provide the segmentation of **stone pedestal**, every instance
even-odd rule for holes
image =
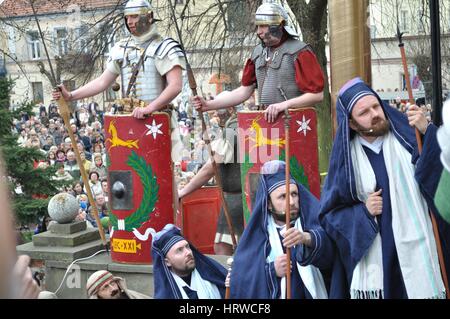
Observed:
[[[102,249],[103,245],[97,228],[87,228],[86,222],[73,222],[69,224],[51,224],[48,231],[33,236],[32,242],[23,245],[17,246],[17,250],[18,254],[24,254],[28,255],[35,260],[51,260],[67,262],[71,262],[77,259],[87,257]]]

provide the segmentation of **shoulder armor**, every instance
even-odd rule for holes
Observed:
[[[297,53],[306,48],[310,48],[310,46],[303,42],[295,39],[288,39],[285,44],[285,52],[292,55]]]
[[[159,45],[156,49],[155,54],[159,59],[163,59],[166,57],[170,58],[168,59],[173,59],[177,57],[184,57],[184,52],[182,49],[180,44],[175,40],[171,38],[165,38]]]
[[[122,40],[121,40],[114,45],[109,54],[109,58],[112,60],[122,60],[124,57],[125,50],[124,49],[129,39],[124,39]]]
[[[163,38],[159,35],[153,39],[151,44],[149,46],[146,51],[146,56],[148,56],[152,58],[154,58],[156,54],[156,52],[158,48],[161,44],[163,42]]]
[[[254,63],[256,59],[262,54],[263,50],[264,50],[262,45],[260,44],[258,45],[254,48],[254,49],[252,53],[251,59]]]
[[[292,55],[297,53],[305,49],[310,49],[309,45],[303,42],[299,41],[295,39],[288,39],[284,44],[284,45],[282,49],[282,54],[288,54]],[[251,58],[253,62],[262,54],[264,50],[263,46],[261,44],[257,45],[253,51]]]

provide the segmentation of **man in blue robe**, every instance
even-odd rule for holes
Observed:
[[[154,235],[152,245],[153,270],[154,280],[154,299],[223,299],[225,292],[225,282],[227,271],[224,267],[214,260],[202,254],[182,236],[179,229],[172,224],[168,224],[159,232]]]
[[[429,210],[436,212],[433,199],[442,169],[439,159],[440,150],[436,138],[436,126],[428,123],[423,113],[414,105],[409,108],[408,117],[381,101],[378,95],[360,79],[356,78],[348,82],[339,93],[337,104],[338,122],[339,126],[333,147],[327,179],[322,193],[320,209],[320,223],[335,243],[338,251],[333,277],[340,272],[343,278],[340,297],[385,299],[398,298],[445,298],[445,292]],[[436,214],[446,269],[450,268],[450,227]],[[423,140],[423,153],[419,155],[414,128],[421,133]]]
[[[307,190],[301,185],[297,184],[291,175],[290,184],[290,212],[291,226],[287,231],[285,226],[286,190],[285,163],[280,161],[274,161],[264,164],[262,169],[254,207],[251,217],[236,250],[230,280],[230,297],[238,299],[285,299],[286,275],[288,268],[286,253],[286,247],[291,248],[291,299],[324,299],[328,297],[325,281],[320,269],[330,269],[334,255],[332,243],[318,223],[318,200]]]

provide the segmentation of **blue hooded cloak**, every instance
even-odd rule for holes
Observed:
[[[238,299],[277,299],[280,295],[280,284],[275,271],[274,262],[268,263],[266,260],[271,250],[267,225],[269,216],[268,205],[269,194],[275,189],[285,184],[285,163],[280,161],[274,161],[264,164],[251,217],[238,245],[234,258],[230,282],[230,297]],[[292,298],[312,298],[302,282],[297,270],[297,262],[302,266],[313,265],[319,268],[324,275],[323,271],[331,267],[334,254],[333,244],[319,224],[318,219],[319,204],[317,199],[301,185],[297,184],[291,176],[290,184],[296,184],[299,191],[299,216],[304,232],[310,232],[313,240],[313,248],[309,249],[302,244],[291,248],[291,257],[292,273],[291,278]],[[268,166],[272,173],[263,172]],[[323,276],[325,283],[327,276]]]
[[[172,224],[168,224],[159,232],[154,236],[152,244],[153,271],[154,281],[154,299],[182,299],[182,295],[164,260],[166,255],[172,246],[178,242],[186,239],[181,235],[180,230]],[[227,274],[227,270],[220,264],[216,261],[202,254],[189,242],[195,261],[197,270],[200,274],[202,278],[217,286],[222,297],[222,299],[225,295],[225,281]]]
[[[377,94],[360,79],[356,78],[348,82],[340,91],[336,106],[339,126],[336,135],[331,155],[328,173],[322,193],[320,205],[320,222],[327,233],[335,242],[338,251],[332,277],[346,279],[339,282],[340,287],[335,287],[335,298],[349,298],[349,289],[355,267],[368,251],[380,229],[375,220],[369,213],[364,203],[359,200],[357,196],[353,165],[350,153],[350,142],[356,134],[349,126],[349,121],[352,110],[355,105],[361,98],[369,95],[374,96],[378,99],[386,117],[390,124],[390,130],[401,144],[412,156],[412,162],[416,167],[415,178],[429,207],[433,212],[437,212],[433,200],[442,170],[442,166],[439,160],[440,149],[437,143],[436,134],[437,128],[431,124],[423,137],[423,153],[419,156],[417,143],[414,129],[409,124],[407,117],[396,109],[383,102]],[[446,269],[450,269],[450,227],[436,214],[443,249],[445,257]]]

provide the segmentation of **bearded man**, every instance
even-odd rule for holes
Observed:
[[[360,79],[356,78],[348,82],[339,92],[337,107],[339,127],[333,147],[327,179],[322,193],[320,219],[323,227],[331,238],[335,241],[345,280],[343,290],[345,296],[357,299],[444,298],[446,293],[439,263],[436,243],[429,211],[437,213],[433,200],[442,170],[442,165],[439,160],[440,150],[436,136],[437,127],[427,121],[424,113],[415,105],[410,107],[406,116],[383,102],[377,94]],[[450,226],[443,221],[439,214],[435,214],[439,230],[444,256],[445,268],[449,269],[450,245]],[[415,133],[416,128],[423,139],[423,152],[419,154]]]

